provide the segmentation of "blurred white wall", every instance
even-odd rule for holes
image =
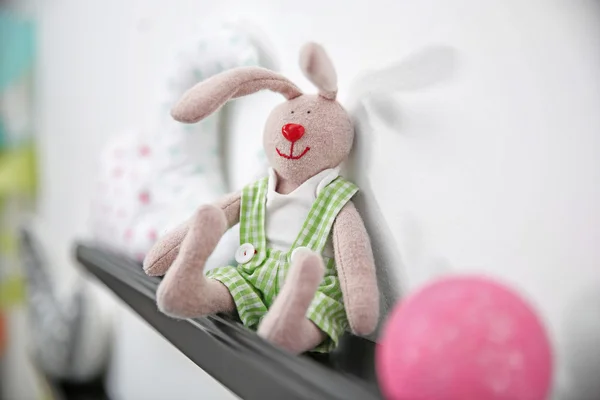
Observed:
[[[41,4],[41,55],[39,63],[39,122],[43,179],[39,212],[54,232],[55,250],[63,262],[56,267],[57,279],[68,281],[72,274],[69,254],[73,239],[87,234],[86,219],[92,190],[95,158],[109,134],[127,126],[146,124],[155,109],[153,86],[160,62],[172,40],[223,18],[246,18],[262,28],[277,51],[283,72],[308,90],[312,90],[297,68],[297,50],[306,39],[323,42],[338,67],[341,99],[349,95],[346,89],[357,74],[365,69],[382,67],[427,44],[446,44],[458,50],[460,64],[454,80],[438,87],[397,97],[399,127],[373,129],[369,178],[371,188],[391,233],[387,239],[400,255],[394,273],[402,290],[410,289],[440,270],[457,272],[478,271],[492,274],[519,288],[536,305],[547,322],[558,356],[556,399],[587,399],[593,389],[600,393],[597,371],[600,366],[600,246],[600,111],[600,4],[583,0],[480,1],[476,0],[370,1],[238,1],[176,0],[101,1],[57,0]],[[135,399],[142,384],[171,385],[184,394],[184,388],[209,388],[205,380],[193,380],[187,360],[174,361],[168,370],[150,358],[147,363],[124,361],[162,377],[130,380],[119,378],[113,390],[124,399]],[[259,130],[270,106],[280,100],[276,95],[263,94],[240,101],[233,127],[237,136],[232,147],[234,185],[243,183],[244,132]],[[141,329],[135,333],[137,345],[154,347],[153,331]],[[230,396],[216,386],[211,388],[214,398]]]

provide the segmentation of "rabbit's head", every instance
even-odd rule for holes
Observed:
[[[299,184],[323,170],[338,166],[348,155],[353,144],[354,130],[351,119],[345,109],[336,101],[337,81],[335,70],[328,56],[320,45],[308,42],[301,50],[300,63],[303,73],[318,88],[319,94],[303,94],[298,87],[284,77],[272,71],[257,67],[241,67],[224,72],[199,83],[187,92],[172,111],[172,115],[176,120],[187,123],[196,123],[216,111],[229,100],[267,89],[280,93],[288,100],[278,106],[270,113],[265,126],[263,140],[265,152],[270,163],[280,177]]]

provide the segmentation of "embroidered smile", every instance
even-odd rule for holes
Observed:
[[[297,160],[303,157],[310,149],[310,147],[306,147],[302,152],[301,154],[295,156],[293,155],[294,149],[294,143],[293,141],[290,148],[290,152],[289,154],[285,154],[281,152],[277,147],[276,150],[278,154],[278,155],[286,159],[293,160]]]

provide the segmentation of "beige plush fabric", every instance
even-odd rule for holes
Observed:
[[[263,134],[263,142],[264,150],[270,165],[274,168],[281,180],[290,181],[298,185],[325,169],[336,167],[346,159],[352,146],[354,138],[354,128],[351,120],[347,112],[338,102],[329,100],[319,95],[311,94],[305,94],[295,99],[280,104],[272,111],[267,120]],[[289,123],[299,124],[304,127],[305,133],[300,139],[293,143],[287,140],[282,134],[282,127]],[[279,155],[299,157],[306,149],[308,149],[302,157],[297,159],[290,159]]]
[[[225,286],[214,280],[206,278],[203,271],[204,264],[218,243],[227,228],[228,223],[224,212],[216,206],[209,205],[201,207],[188,225],[189,229],[181,245],[180,253],[159,286],[157,293],[157,300],[158,308],[164,313],[173,317],[186,318],[221,312],[232,312],[235,308],[233,300]]]
[[[178,255],[181,243],[187,233],[191,219],[183,223],[173,230],[157,240],[155,244],[151,249],[144,259],[143,268],[146,273],[151,276],[161,276],[165,274],[168,269],[173,263]],[[224,212],[228,227],[229,229],[239,221],[239,213],[240,209],[241,193],[239,192],[225,196],[214,205],[219,208]]]
[[[146,256],[143,263],[143,268],[146,273],[151,276],[160,276],[164,275],[179,253],[181,243],[187,233],[190,221],[188,220],[181,224],[161,238],[155,243]]]
[[[300,55],[300,65],[304,74],[318,89],[320,95],[330,100],[335,100],[337,93],[337,75],[331,61],[322,47],[315,43],[308,43],[303,46]]]
[[[303,71],[319,90],[319,95],[303,95],[298,88],[285,78],[273,72],[255,67],[232,69],[200,83],[187,92],[172,112],[174,119],[185,122],[196,122],[211,114],[230,99],[267,89],[281,93],[287,100],[272,111],[265,125],[263,144],[268,159],[278,178],[277,191],[284,194],[292,191],[309,178],[326,169],[336,167],[346,159],[351,149],[354,137],[354,130],[350,116],[336,100],[337,80],[333,65],[320,45],[310,43],[302,49],[300,63]],[[177,317],[195,317],[219,312],[234,311],[234,303],[226,288],[219,282],[206,278],[203,270],[206,261],[226,229],[239,221],[240,196],[237,192],[215,205],[201,207],[195,217],[158,241],[145,260],[144,269],[150,275],[166,274],[157,292],[158,307],[165,313]],[[373,332],[377,323],[379,311],[378,291],[372,252],[368,236],[361,218],[353,205],[349,202],[336,218],[333,228],[335,258],[346,310],[351,330],[355,333],[363,335]],[[299,353],[313,349],[326,337],[305,315],[323,276],[323,262],[320,256],[309,251],[296,259],[276,300],[259,327],[258,333],[266,339],[294,353]],[[289,139],[282,134],[285,126],[290,124],[301,125],[302,134]]]
[[[321,256],[309,250],[299,251],[292,264],[284,285],[271,308],[259,326],[258,334],[267,340],[295,354],[301,353],[318,345],[326,338],[325,334],[311,321],[306,318],[307,311],[323,278],[325,269]]]
[[[239,222],[240,212],[241,192],[237,192],[228,195],[224,197],[214,205],[219,208],[224,212],[227,222],[228,229],[230,228]]]
[[[216,111],[229,100],[267,89],[280,93],[287,99],[294,99],[302,94],[299,88],[284,77],[272,71],[259,67],[240,67],[219,74],[199,83],[185,93],[182,98],[172,110],[171,115],[178,121],[189,123],[197,122]]]
[[[363,222],[353,203],[348,202],[338,215],[333,225],[333,239],[336,265],[344,299],[344,303],[350,327],[353,333],[360,335],[366,335],[371,333],[375,330],[379,316],[379,297],[375,266],[370,241]]]

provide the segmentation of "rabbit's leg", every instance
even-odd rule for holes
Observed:
[[[217,245],[228,225],[225,214],[222,210],[214,206],[202,206],[190,222],[189,229],[183,241],[178,255],[173,264],[166,274],[157,291],[157,301],[159,309],[164,313],[173,317],[186,318],[196,317],[221,312],[232,312],[235,308],[234,301],[225,285],[215,280],[206,278],[204,272],[205,262]]]
[[[283,287],[269,311],[262,321],[258,329],[258,334],[265,339],[293,353],[298,354],[313,349],[325,339],[326,335],[311,321],[306,316],[307,311],[323,278],[324,272],[324,266],[321,256],[311,251],[307,250],[298,253],[293,262]]]

